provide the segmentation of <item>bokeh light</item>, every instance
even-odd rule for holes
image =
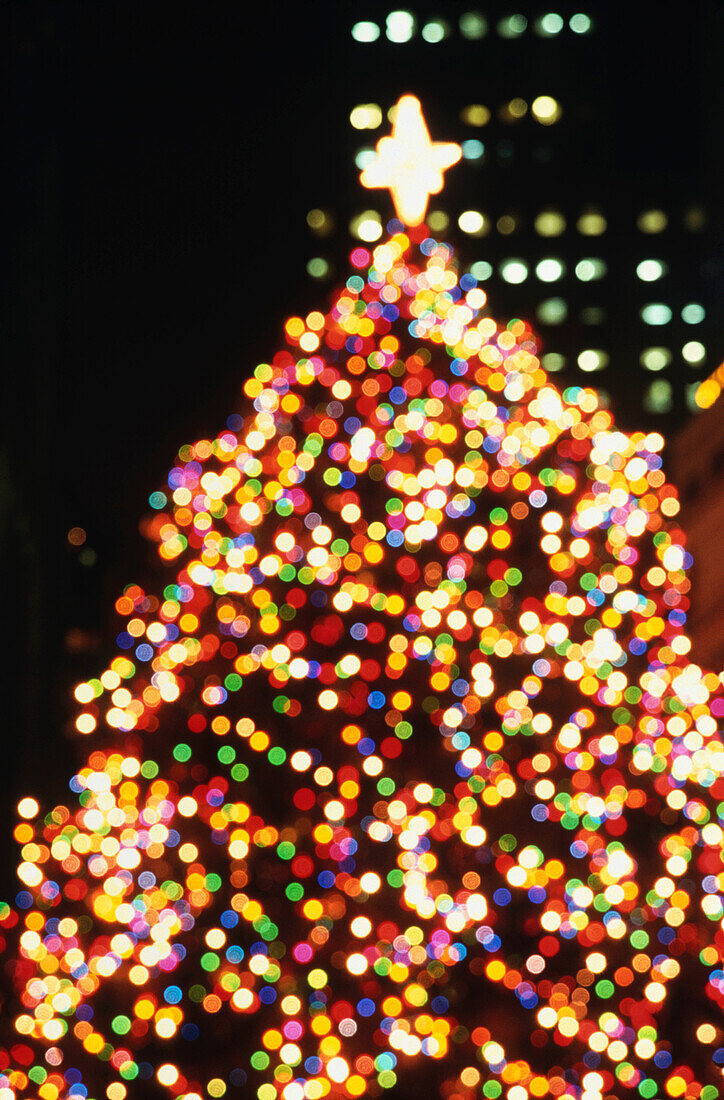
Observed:
[[[724,1061],[721,919],[724,914],[722,684],[691,661],[686,626],[690,560],[678,521],[679,501],[662,470],[660,434],[620,432],[592,389],[555,387],[537,357],[535,340],[524,320],[498,325],[473,274],[459,275],[451,247],[393,220],[379,244],[354,246],[349,276],[329,309],[287,319],[285,344],[245,382],[243,404],[216,437],[184,445],[143,526],[168,574],[156,593],[131,583],[119,596],[117,650],[104,671],[75,687],[78,730],[89,746],[66,803],[46,809],[27,796],[18,805],[19,892],[0,912],[14,1002],[3,1014],[0,1098],[255,1097],[262,1100],[379,1096],[399,1084],[415,1095],[504,1098],[719,1097]],[[587,349],[578,360],[587,371],[604,366],[605,352]],[[655,379],[651,402],[667,398]]]

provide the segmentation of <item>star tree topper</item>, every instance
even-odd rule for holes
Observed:
[[[390,189],[397,214],[400,220],[410,227],[420,224],[424,219],[430,195],[439,193],[443,187],[443,171],[458,162],[462,155],[461,147],[454,143],[432,142],[422,112],[420,101],[412,95],[404,95],[398,102],[391,136],[383,137],[377,144],[376,159],[361,173],[361,183],[368,188],[386,187]]]

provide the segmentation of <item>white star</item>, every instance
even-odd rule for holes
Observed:
[[[439,193],[443,187],[443,171],[457,163],[463,153],[460,146],[454,143],[432,142],[422,112],[420,101],[412,95],[406,95],[399,100],[391,137],[384,137],[378,142],[376,159],[361,173],[361,183],[368,188],[386,187],[390,189],[398,218],[410,227],[420,224],[424,219],[430,195]]]

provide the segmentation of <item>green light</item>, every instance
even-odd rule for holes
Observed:
[[[448,35],[449,31],[447,24],[442,21],[436,20],[426,24],[421,31],[422,38],[427,42],[431,44],[435,44],[441,41]]]
[[[478,13],[468,12],[462,15],[459,20],[459,27],[462,36],[469,40],[480,40],[487,34],[488,28],[487,20]]]
[[[541,17],[536,25],[536,29],[538,33],[544,36],[553,36],[558,34],[564,28],[564,20],[558,13],[547,13]]]
[[[572,31],[577,34],[582,34],[587,33],[591,30],[592,22],[589,16],[583,13],[576,13],[569,19],[569,25]]]
[[[351,31],[352,36],[355,41],[362,43],[371,43],[376,41],[380,35],[380,28],[376,23],[369,21],[362,21],[354,24]]]

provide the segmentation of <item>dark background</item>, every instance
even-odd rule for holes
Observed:
[[[357,185],[348,112],[357,101],[391,102],[406,90],[423,96],[433,138],[461,139],[456,103],[487,84],[513,96],[532,63],[525,43],[502,43],[490,69],[441,67],[434,52],[402,51],[383,42],[374,56],[350,45],[351,22],[384,16],[392,5],[333,2],[265,4],[249,15],[235,3],[33,2],[4,4],[2,11],[5,192],[2,208],[5,237],[1,488],[2,564],[6,616],[2,728],[4,787],[0,835],[7,836],[16,797],[32,792],[51,802],[62,801],[77,749],[71,737],[72,686],[103,668],[115,635],[112,604],[124,584],[152,576],[151,554],[137,530],[150,492],[162,482],[180,443],[216,434],[237,403],[242,379],[279,344],[284,318],[321,304],[330,291],[305,275],[306,262],[315,251],[304,219],[310,207],[327,206],[338,211],[340,231],[325,247],[343,272],[349,212],[367,202]],[[584,177],[593,193],[622,209],[648,191],[654,206],[664,184],[670,193],[716,201],[722,185],[721,5],[712,0],[675,4],[608,2],[608,18],[583,54],[565,46],[551,78],[570,87],[595,86],[608,108],[588,130],[591,142],[554,177],[557,189],[574,195]],[[682,240],[670,264],[703,272],[708,309],[716,311],[721,269],[716,247]],[[546,186],[532,169],[509,178],[490,174],[491,202],[507,187],[521,193]],[[617,388],[617,411],[624,426],[635,424],[640,395],[630,380]],[[464,165],[450,184],[453,199],[463,201],[473,181]],[[415,12],[455,19],[465,6],[445,1]],[[72,547],[66,535],[76,525],[88,534],[83,546]],[[514,10],[492,2],[485,7],[493,17]],[[584,121],[590,106],[583,95],[578,108]],[[494,312],[498,287],[489,287]]]

